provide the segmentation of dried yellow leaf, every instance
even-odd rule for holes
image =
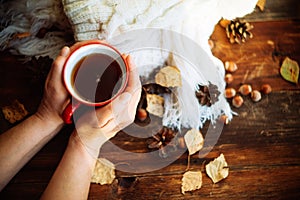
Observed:
[[[147,106],[146,110],[150,113],[156,116],[161,117],[163,116],[164,112],[164,98],[158,95],[154,94],[147,94],[146,96],[147,102]]]
[[[21,120],[27,116],[28,115],[28,111],[26,110],[24,105],[17,100],[14,100],[12,104],[8,106],[6,106],[2,108],[2,111],[6,120],[13,124],[14,123]]]
[[[288,57],[286,57],[282,64],[280,69],[280,73],[285,80],[292,82],[297,84],[298,83],[299,73],[299,67],[297,62],[293,60]]]
[[[266,0],[258,0],[257,4],[256,4],[261,11],[263,11],[266,3]]]
[[[202,175],[201,171],[191,172],[193,171],[189,171],[185,172],[182,179],[182,183],[181,190],[182,194],[186,194],[184,193],[188,191],[193,191],[201,188],[202,184]]]
[[[181,75],[180,71],[177,67],[173,66],[165,66],[167,67],[163,67],[156,75],[155,78],[155,82],[160,85],[166,87],[181,87],[182,85]]]
[[[189,153],[189,155],[191,155],[195,153],[203,148],[204,140],[202,135],[200,131],[196,129],[191,129],[186,133],[184,137],[186,145],[188,149]]]
[[[96,183],[102,185],[107,184],[111,184],[115,178],[115,168],[113,163],[104,158],[99,158],[96,163],[91,180],[92,183]]]
[[[223,154],[220,155],[220,156],[212,161],[208,164],[206,166],[206,172],[208,176],[212,179],[213,183],[216,183],[227,177],[229,173],[229,169],[227,163]]]

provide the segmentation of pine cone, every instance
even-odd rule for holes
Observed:
[[[250,30],[253,29],[253,25],[245,21],[241,21],[237,19],[238,20],[231,20],[229,24],[226,27],[226,32],[227,36],[229,39],[230,43],[235,43],[235,42],[239,44],[242,42],[245,42],[247,38],[252,38],[253,36]]]
[[[205,105],[209,107],[213,104],[218,101],[218,96],[219,98],[220,93],[217,86],[213,84],[209,83],[209,85],[207,86],[200,86],[198,91],[196,91],[196,97],[197,97],[200,104],[204,106]]]
[[[170,128],[164,126],[159,132],[152,136],[152,140],[149,143],[148,148],[151,149],[159,149],[159,155],[164,158],[167,157],[168,149],[167,151],[167,146],[171,147],[176,148],[176,145],[173,139],[176,136],[177,132],[177,131]]]

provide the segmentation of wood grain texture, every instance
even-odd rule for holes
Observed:
[[[287,56],[299,62],[300,60],[300,46],[298,45],[300,36],[300,23],[297,21],[270,21],[266,22],[259,22],[253,23],[254,29],[250,31],[254,34],[253,39],[249,39],[246,43],[238,44],[230,44],[227,39],[224,28],[216,24],[215,31],[211,37],[211,38],[215,43],[215,48],[212,50],[215,56],[224,62],[229,60],[235,62],[238,66],[239,70],[234,73],[234,82],[229,87],[238,88],[243,83],[247,83],[252,84],[254,88],[259,89],[263,83],[267,83],[271,85],[274,90],[298,90],[300,86],[296,86],[282,79],[279,73],[280,66],[284,58]]]
[[[215,44],[213,52],[221,61],[231,60],[237,62],[239,69],[234,74],[235,81],[229,86],[236,88],[242,83],[250,83],[255,88],[259,88],[262,83],[270,83],[274,91],[268,95],[263,95],[261,102],[253,103],[249,97],[245,97],[245,104],[239,109],[232,109],[239,114],[234,117],[230,124],[224,127],[216,145],[204,158],[199,158],[197,153],[191,157],[190,170],[201,170],[203,175],[203,185],[201,189],[193,192],[188,192],[184,195],[181,194],[181,178],[187,166],[187,153],[183,153],[171,164],[161,169],[141,174],[133,172],[117,171],[117,178],[113,184],[103,186],[91,184],[89,199],[222,199],[299,199],[300,193],[300,95],[299,86],[283,80],[279,74],[280,62],[286,55],[300,62],[300,21],[285,20],[281,21],[253,22],[254,27],[253,32],[254,38],[241,45],[233,45],[228,42],[224,31],[220,26],[216,26],[215,31],[211,37]],[[50,142],[18,173],[0,194],[0,199],[38,199],[45,188],[61,158],[73,127],[67,126]],[[28,68],[30,64],[26,64],[16,61],[16,57],[1,52],[0,59],[0,74],[4,76],[0,80],[1,107],[6,105],[15,98],[21,100],[32,114],[36,110],[42,95],[39,82],[32,82],[33,74]],[[146,139],[134,137],[120,133],[111,141],[117,146],[132,152],[138,153],[139,156],[125,155],[120,156],[115,148],[108,148],[102,152],[102,156],[110,158],[116,164],[130,167],[130,163],[145,165],[149,162],[141,153],[149,151]],[[219,155],[224,154],[230,169],[228,178],[216,184],[212,183],[205,173],[204,165]],[[0,114],[0,131],[3,132],[12,126]],[[169,159],[160,159],[156,153],[157,162],[167,162]],[[209,127],[207,123],[202,131],[205,136]],[[120,183],[130,180],[126,187],[121,187]],[[151,135],[151,130],[138,134]],[[135,181],[131,183],[131,177],[136,177]],[[272,57],[275,50],[278,54]]]
[[[253,21],[265,21],[284,20],[291,20],[291,19],[295,20],[299,20],[300,18],[300,2],[297,0],[284,0],[286,1],[278,0],[266,0],[264,11],[262,11],[257,8],[254,11],[254,12],[244,17],[248,20]]]

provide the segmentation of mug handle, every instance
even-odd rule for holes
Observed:
[[[72,124],[73,122],[72,117],[75,111],[80,107],[81,103],[80,103],[76,101],[77,102],[70,102],[65,109],[62,114],[63,121],[67,124]]]

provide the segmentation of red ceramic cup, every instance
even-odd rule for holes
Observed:
[[[94,40],[85,42],[80,45],[76,45],[72,50],[64,65],[63,72],[63,79],[65,86],[72,98],[73,102],[68,104],[63,113],[63,119],[65,123],[70,124],[72,123],[72,117],[77,108],[78,108],[82,105],[97,107],[103,106],[109,103],[125,90],[127,84],[129,69],[128,65],[119,51],[115,48],[100,41]]]

